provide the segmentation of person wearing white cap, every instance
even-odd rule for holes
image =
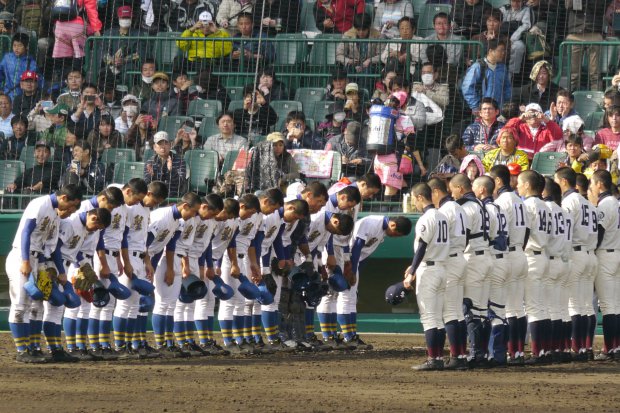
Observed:
[[[229,41],[207,41],[197,42],[186,40],[178,40],[177,47],[187,54],[188,64],[186,66],[189,70],[194,69],[198,69],[201,65],[203,59],[215,59],[227,56],[232,52],[233,44]],[[229,34],[225,29],[216,27],[213,16],[209,11],[204,11],[199,14],[197,23],[182,32],[181,37],[186,38],[202,39],[207,38],[230,38]]]
[[[122,98],[121,102],[122,110],[120,116],[115,118],[115,128],[120,134],[126,135],[129,129],[134,124],[134,119],[138,116],[139,108],[139,101],[137,97],[131,94],[127,94]]]
[[[577,115],[565,117],[560,125],[563,131],[563,139],[552,141],[541,148],[540,152],[566,152],[568,140],[572,136],[578,136],[582,141],[582,148],[585,153],[590,150],[594,144],[594,140],[593,137],[589,136],[584,133],[584,122],[582,118]]]
[[[531,103],[526,106],[524,113],[517,117],[510,119],[506,125],[506,128],[512,128],[516,131],[517,147],[527,153],[529,160],[533,159],[535,153],[540,152],[543,146],[548,143],[562,138],[562,131],[557,123],[545,116],[539,104],[535,103]]]
[[[186,191],[186,165],[183,157],[171,152],[171,142],[167,132],[161,131],[154,134],[154,145],[155,155],[149,159],[145,159],[144,175],[144,179],[148,185],[152,181],[162,181],[169,187],[169,196],[174,198],[182,196]]]
[[[172,9],[170,12],[168,23],[171,30],[181,32],[192,27],[200,20],[200,16],[205,12],[210,13],[213,17],[217,12],[217,5],[220,1],[208,0],[180,0],[171,4]]]

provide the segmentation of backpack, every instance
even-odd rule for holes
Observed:
[[[52,0],[51,15],[52,19],[62,21],[69,21],[73,20],[79,16],[84,16],[84,8],[78,4],[78,0]]]

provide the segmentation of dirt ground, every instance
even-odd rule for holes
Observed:
[[[363,353],[329,353],[294,355],[275,354],[237,358],[225,357],[206,357],[177,360],[156,360],[68,364],[24,365],[15,363],[9,334],[3,333],[0,337],[0,348],[5,349],[0,355],[0,412],[244,412],[401,412],[410,411],[509,412],[513,411],[546,412],[616,412],[620,410],[620,363],[587,363],[460,372],[414,372],[409,367],[424,361],[423,337],[416,335],[364,335],[365,340],[375,345],[375,350]]]

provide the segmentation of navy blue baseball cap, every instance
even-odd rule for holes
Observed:
[[[387,288],[385,294],[385,298],[386,302],[392,305],[397,305],[403,302],[405,298],[410,292],[410,290],[406,289],[403,284],[403,281],[400,281],[392,285]]]

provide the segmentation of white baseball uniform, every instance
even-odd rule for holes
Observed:
[[[543,280],[547,273],[548,260],[545,249],[548,241],[548,230],[550,211],[546,204],[538,196],[529,196],[524,202],[526,212],[528,221],[531,223],[529,236],[525,251],[528,264],[528,274],[526,278],[525,289],[525,308],[529,323],[543,320],[550,319],[545,302]]]
[[[604,230],[603,238],[596,253],[598,260],[598,270],[595,281],[595,286],[599,301],[599,305],[603,316],[607,315],[620,313],[620,308],[616,308],[620,291],[616,290],[617,279],[620,273],[620,210],[617,200],[610,193],[605,193],[600,196],[597,207],[598,211],[598,223]]]

